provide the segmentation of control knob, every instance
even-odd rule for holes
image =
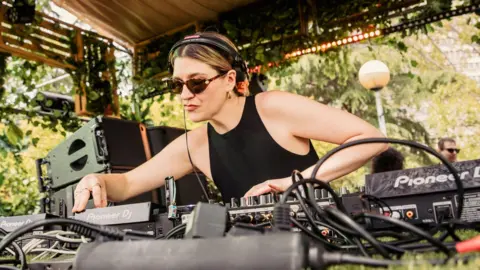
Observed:
[[[248,206],[252,206],[256,204],[256,196],[249,196],[247,199],[247,204]]]
[[[240,207],[244,207],[247,206],[247,198],[243,197],[241,198],[240,199]]]
[[[270,193],[265,195],[264,195],[266,199],[266,204],[273,204],[274,202],[273,195],[274,197],[274,195]]]
[[[238,207],[238,203],[236,199],[237,198],[231,198],[231,204],[230,202],[231,206],[229,207],[234,208]]]

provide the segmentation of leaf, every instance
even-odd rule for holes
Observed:
[[[5,179],[4,173],[6,172],[4,171],[0,173],[0,185],[1,187]]]
[[[8,154],[7,150],[6,150],[2,148],[0,148],[0,155],[5,159],[6,158]]]
[[[397,43],[397,47],[400,51],[407,52],[408,48],[405,44],[405,43],[401,41]]]
[[[257,46],[255,49],[255,53],[258,54],[262,54],[264,52],[265,48],[262,46]]]
[[[272,39],[273,41],[277,41],[281,39],[282,35],[280,34],[273,34]]]
[[[45,97],[42,93],[38,93],[36,96],[36,100],[41,101],[42,101],[46,98]]]
[[[36,147],[39,140],[39,138],[33,138],[32,140],[32,144]]]
[[[32,134],[32,130],[28,130],[25,134],[26,136],[30,136]]]
[[[263,62],[265,58],[265,57],[263,53],[259,53],[255,55],[255,59],[260,60],[258,61]]]
[[[8,140],[12,145],[16,145],[20,142],[23,137],[23,133],[20,128],[12,122],[8,125],[6,132],[6,135]]]
[[[417,67],[418,65],[417,61],[413,60],[411,60],[411,64],[413,67]]]
[[[54,116],[58,118],[59,117],[61,117],[62,113],[61,111],[55,110],[54,109],[53,114]]]

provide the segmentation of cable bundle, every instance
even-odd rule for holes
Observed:
[[[446,263],[449,259],[453,258],[456,252],[480,250],[480,237],[465,243],[456,243],[461,240],[455,233],[456,227],[460,225],[467,226],[468,224],[459,220],[453,220],[445,224],[440,224],[430,231],[425,231],[409,223],[387,216],[369,213],[361,213],[352,217],[347,213],[339,197],[328,184],[315,178],[320,167],[329,157],[346,148],[361,144],[376,143],[395,143],[409,146],[423,150],[440,159],[454,177],[457,187],[458,205],[456,217],[460,217],[463,209],[464,190],[457,171],[445,158],[429,147],[414,142],[392,139],[375,138],[355,141],[339,146],[323,156],[316,165],[309,179],[303,179],[297,170],[292,173],[293,184],[284,192],[274,211],[289,207],[286,203],[288,196],[295,196],[306,218],[300,219],[290,218],[290,223],[274,223],[280,230],[290,225],[299,229],[324,246],[326,250],[335,253],[326,253],[322,260],[333,264],[344,263],[354,263],[375,266],[381,266],[394,265],[402,262],[392,260],[400,257],[409,251],[439,251],[446,255],[446,260],[429,262],[435,264]],[[402,234],[393,231],[370,233],[360,223],[367,224],[373,220],[381,220],[408,233]],[[331,196],[336,206],[321,208],[317,205],[314,194],[314,189],[325,189]],[[385,260],[380,261],[370,258],[375,254],[381,255]],[[397,239],[393,241],[380,240],[385,236],[392,236]],[[450,236],[457,242],[445,242],[446,236]],[[335,237],[329,236],[321,227],[334,233]],[[446,231],[437,238],[432,235],[442,230]],[[344,255],[348,251],[360,256]],[[366,196],[365,199],[378,201],[378,199]],[[421,241],[427,241],[427,243],[417,243]]]

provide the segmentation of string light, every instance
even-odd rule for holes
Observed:
[[[381,36],[382,32],[381,30],[376,30],[367,33],[363,33],[351,36],[333,41],[324,43],[323,44],[314,46],[310,48],[299,50],[294,51],[285,55],[286,59],[300,56],[306,54],[322,51],[323,52],[332,47],[334,47],[353,43],[361,41],[365,39]]]
[[[471,5],[457,8],[456,10],[443,12],[428,18],[419,19],[379,30],[371,30],[367,32],[323,43],[320,45],[316,45],[309,48],[298,49],[289,53],[285,54],[284,58],[287,59],[300,56],[305,54],[314,53],[322,51],[323,52],[331,48],[338,46],[359,42],[365,39],[368,39],[401,31],[413,28],[417,28],[426,24],[452,17],[462,15],[480,9],[480,3],[476,3]],[[249,72],[259,72],[262,66],[258,66],[249,69]],[[278,66],[278,63],[268,63],[268,67]]]

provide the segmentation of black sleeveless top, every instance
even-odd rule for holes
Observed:
[[[255,96],[246,97],[245,105],[241,119],[238,125],[233,129],[224,134],[217,133],[213,127],[208,122],[208,134],[210,165],[213,180],[221,193],[224,203],[229,203],[231,198],[240,198],[253,186],[267,180],[272,179],[284,178],[290,176],[293,170],[297,170],[302,171],[313,165],[318,161],[318,157],[310,141],[310,150],[308,154],[304,155],[299,155],[286,150],[275,142],[265,127],[257,111],[255,101]]]

